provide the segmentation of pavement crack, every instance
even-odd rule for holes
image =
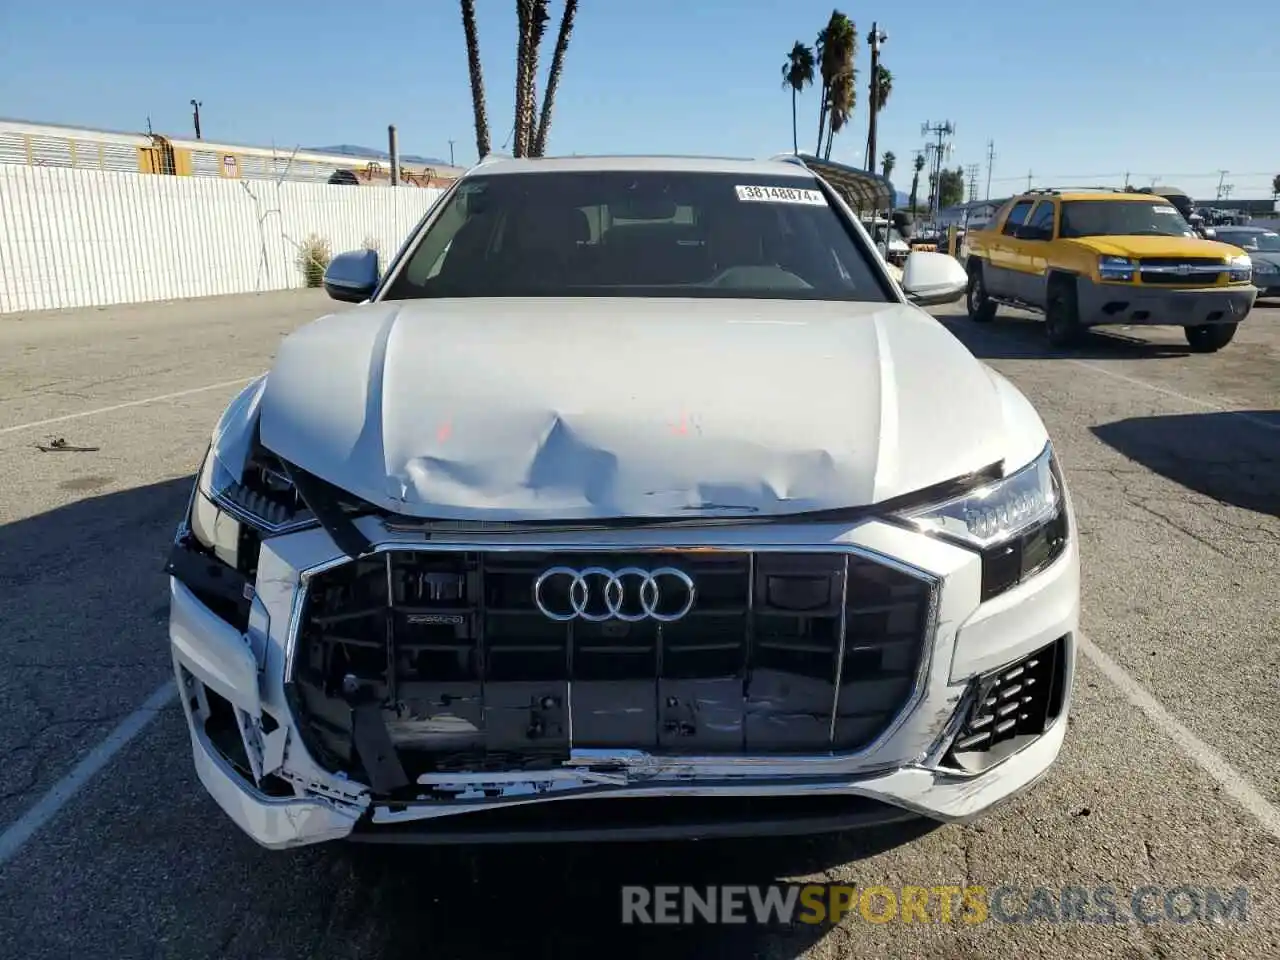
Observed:
[[[1204,546],[1225,559],[1230,559],[1229,555],[1213,543],[1172,518],[1152,508],[1145,502],[1126,496],[1127,502],[1162,521],[1169,526],[1175,529]]]

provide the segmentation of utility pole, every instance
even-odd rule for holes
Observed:
[[[933,150],[933,178],[934,184],[931,205],[931,217],[936,222],[940,206],[940,192],[942,167],[944,155],[950,152],[949,138],[955,133],[955,126],[950,120],[939,123],[926,123],[922,125],[922,135],[936,137],[936,144],[928,144],[929,148]]]
[[[198,140],[201,138],[200,108],[202,105],[202,101],[198,102],[194,98],[189,101],[193,109],[193,114],[195,138]]]
[[[394,187],[400,185],[400,165],[397,129],[395,125],[388,125],[388,152],[390,168],[390,185]]]
[[[1029,192],[1032,188],[1033,173],[1030,169],[1027,176],[1027,189]]]
[[[993,140],[988,140],[987,165],[987,181],[985,199],[989,201],[992,176],[993,164],[996,157]]]
[[[876,168],[877,130],[877,118],[879,107],[879,87],[878,78],[880,45],[887,40],[887,35],[878,29],[878,22],[873,22],[871,32],[868,38],[868,43],[871,48],[871,61],[869,87],[869,123],[865,169],[873,174]]]
[[[1216,195],[1216,200],[1222,200],[1226,198],[1234,187],[1232,185],[1224,183],[1225,178],[1229,171],[1225,170],[1219,170],[1220,177]]]
[[[454,164],[454,147],[455,141],[451,139],[448,141],[450,149],[450,165],[453,166]]]

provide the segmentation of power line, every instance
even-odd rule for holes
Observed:
[[[1081,181],[1115,179],[1119,180],[1128,179],[1148,180],[1153,177],[1166,180],[1217,180],[1222,174],[1221,170],[1191,173],[1157,173],[1137,171],[1130,171],[1103,173],[1039,175],[1039,180],[1060,181],[1074,180]],[[1235,178],[1271,178],[1275,174],[1270,172],[1234,173]],[[1025,175],[992,178],[992,182],[999,183],[1026,180]]]

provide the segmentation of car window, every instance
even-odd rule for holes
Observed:
[[[1226,230],[1218,229],[1217,234],[1217,239],[1235,246],[1250,250],[1255,250],[1261,252],[1280,252],[1280,234],[1273,232]]]
[[[1049,240],[1053,239],[1055,219],[1055,206],[1052,200],[1042,200],[1037,204],[1025,226],[1035,233],[1028,232],[1027,236],[1031,239]]]
[[[830,203],[814,177],[686,172],[587,171],[480,175],[463,180],[390,283],[384,300],[440,297],[579,296],[718,297],[820,299],[887,302],[894,294],[872,265],[875,254]]]
[[[1094,236],[1195,236],[1194,232],[1189,224],[1172,204],[1162,200],[1149,201],[1129,200],[1069,200],[1062,203],[1059,236],[1063,238],[1076,238]]]
[[[1013,207],[1004,225],[1002,232],[1006,235],[1012,236],[1018,226],[1024,222],[1032,206],[1032,201],[1027,200],[1017,202]]]

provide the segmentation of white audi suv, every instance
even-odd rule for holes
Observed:
[[[1067,488],[1045,427],[1027,399],[920,307],[962,297],[966,273],[945,254],[913,253],[895,280],[831,175],[799,159],[577,158],[484,161],[455,182],[385,265],[372,250],[335,257],[324,282],[332,298],[353,303],[286,336],[269,371],[233,399],[215,429],[169,558],[171,651],[200,781],[230,818],[266,848],[344,839],[410,843],[703,837],[854,829],[917,816],[947,822],[975,817],[1036,781],[1056,761],[1067,727],[1079,610],[1078,540]]]

